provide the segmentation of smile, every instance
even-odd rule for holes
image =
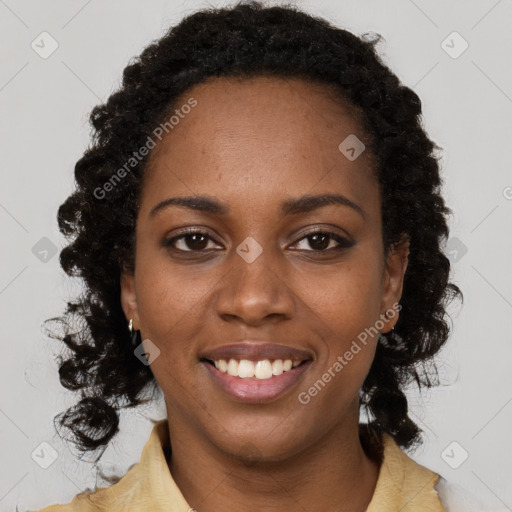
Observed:
[[[267,359],[255,361],[244,359],[239,360],[233,359],[208,360],[202,359],[201,363],[207,371],[215,386],[232,399],[239,402],[254,404],[261,404],[276,400],[289,392],[298,384],[306,370],[311,366],[312,360],[295,361],[288,359],[283,360],[279,359],[274,361]]]
[[[210,348],[199,354],[199,361],[216,389],[221,391],[230,398],[240,402],[251,403],[263,403],[275,400],[288,393],[296,386],[315,359],[314,354],[311,350],[303,349],[276,342],[247,340],[246,341]]]

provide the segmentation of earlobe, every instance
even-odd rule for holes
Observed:
[[[122,272],[120,281],[121,293],[121,305],[128,322],[131,318],[133,322],[133,329],[138,330],[139,328],[139,320],[136,296],[134,273]]]

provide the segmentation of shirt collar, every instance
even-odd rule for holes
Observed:
[[[418,464],[402,451],[390,435],[382,434],[383,458],[374,494],[366,512],[393,512],[397,510],[408,512],[420,510],[424,512],[443,512],[444,510],[434,487],[441,476]],[[149,439],[142,452],[140,462],[131,467],[126,476],[113,487],[119,486],[125,481],[124,487],[129,487],[132,495],[134,488],[138,488],[133,496],[144,496],[145,503],[151,505],[152,512],[190,512],[191,508],[186,501],[170,473],[164,453],[164,447],[169,445],[169,435],[167,418],[155,423]]]
[[[441,512],[445,510],[440,501],[435,486],[439,479],[440,475],[417,463],[404,453],[395,441],[393,437],[387,434],[382,434],[382,442],[383,458],[374,494],[366,512],[393,512],[399,510],[403,512],[412,512],[420,510],[424,512]]]

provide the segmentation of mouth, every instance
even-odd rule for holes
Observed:
[[[308,352],[273,344],[251,344],[232,345],[213,350],[199,358],[200,363],[206,370],[216,387],[236,401],[247,403],[265,403],[275,400],[288,393],[296,386],[313,361],[312,355]]]

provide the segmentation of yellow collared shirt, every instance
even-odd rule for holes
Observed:
[[[193,510],[186,501],[171,475],[165,458],[164,447],[169,439],[167,419],[157,421],[142,452],[140,462],[132,465],[126,474],[116,483],[106,488],[99,488],[93,492],[87,491],[76,495],[70,503],[52,505],[34,512],[189,512]],[[402,451],[391,436],[383,434],[383,458],[374,494],[366,512],[445,512],[435,488],[440,476],[425,467],[418,464]]]

